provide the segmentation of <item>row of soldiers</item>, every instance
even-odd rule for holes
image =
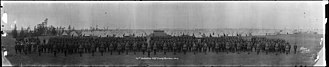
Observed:
[[[99,53],[103,56],[104,53],[110,53],[111,55],[116,51],[119,55],[123,53],[128,54],[132,52],[135,54],[141,51],[144,55],[146,52],[149,57],[152,52],[155,56],[158,52],[162,52],[163,54],[167,54],[167,52],[171,52],[175,55],[181,52],[185,54],[188,52],[193,52],[193,54],[202,53],[207,54],[207,52],[217,52],[215,53],[224,52],[228,53],[231,52],[236,53],[247,52],[250,54],[250,52],[255,52],[258,54],[261,52],[266,52],[266,54],[270,53],[286,53],[286,54],[290,53],[291,45],[284,40],[278,39],[271,39],[260,37],[255,37],[247,39],[240,37],[233,36],[231,37],[209,37],[205,38],[185,37],[148,37],[150,38],[144,37],[54,37],[49,39],[48,42],[45,41],[42,43],[39,42],[33,43],[33,41],[21,41],[16,43],[19,44],[15,46],[16,53],[17,52],[28,54],[35,52],[40,55],[43,53],[53,53],[55,57],[58,53],[62,53],[66,56],[69,54],[80,54],[81,57],[85,53],[91,53],[94,57],[95,53]],[[294,45],[295,54],[298,46]]]

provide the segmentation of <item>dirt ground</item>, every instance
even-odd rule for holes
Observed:
[[[91,56],[91,54],[84,54],[83,57],[79,57],[79,54],[71,54],[66,57],[62,54],[60,54],[56,57],[53,56],[53,54],[42,54],[42,56],[38,56],[37,53],[33,54],[26,55],[22,54],[15,54],[14,49],[14,39],[9,37],[1,37],[2,44],[7,47],[8,53],[7,59],[14,65],[120,65],[158,65],[173,66],[182,65],[186,66],[191,65],[191,66],[200,65],[219,65],[223,66],[228,65],[258,65],[270,66],[275,65],[273,66],[282,65],[282,66],[289,65],[287,66],[296,65],[311,65],[314,63],[311,55],[316,53],[320,50],[318,44],[319,46],[320,39],[324,35],[316,34],[291,34],[287,35],[277,35],[265,36],[268,38],[281,38],[286,40],[292,44],[297,44],[299,48],[302,47],[309,48],[312,52],[308,54],[296,53],[298,54],[282,54],[276,55],[272,53],[268,54],[262,53],[258,56],[255,52],[248,54],[243,52],[239,54],[235,53],[231,53],[227,54],[223,52],[217,54],[215,53],[207,53],[207,56],[203,53],[198,53],[195,55],[192,53],[188,53],[185,55],[182,53],[178,53],[177,55],[173,55],[173,53],[167,53],[167,55],[163,55],[163,53],[157,53],[157,56],[152,53],[151,57],[157,57],[164,58],[162,57],[171,58],[178,58],[174,59],[160,60],[161,59],[153,60],[138,60],[135,58],[148,56],[141,53],[137,53],[137,55],[133,55],[133,53],[129,53],[129,55],[117,55],[116,51],[112,56],[110,53],[105,53],[103,57],[97,52],[95,56]]]

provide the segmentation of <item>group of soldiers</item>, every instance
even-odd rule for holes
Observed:
[[[16,53],[23,53],[25,54],[38,53],[41,57],[42,53],[52,53],[55,57],[60,53],[65,56],[73,54],[78,54],[82,56],[87,53],[93,55],[94,57],[95,53],[99,54],[103,57],[104,53],[109,53],[112,55],[115,53],[119,54],[124,54],[128,55],[130,53],[136,54],[138,53],[147,54],[149,57],[152,53],[155,55],[161,53],[165,55],[169,52],[175,55],[179,53],[187,54],[185,53],[191,52],[194,54],[202,53],[206,54],[210,52],[214,52],[217,53],[221,52],[230,53],[236,53],[240,54],[242,52],[247,52],[249,55],[251,52],[255,52],[258,54],[261,52],[265,52],[266,54],[271,53],[280,54],[278,53],[283,53],[287,54],[291,52],[292,45],[284,40],[280,39],[270,39],[262,37],[254,37],[250,38],[234,36],[218,37],[208,37],[198,38],[190,36],[176,36],[174,37],[53,37],[48,40],[41,40],[37,38],[29,38],[17,41],[15,47]],[[297,46],[293,44],[293,48],[296,54]]]

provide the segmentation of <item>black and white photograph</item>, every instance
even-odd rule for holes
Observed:
[[[24,1],[1,1],[1,38],[2,66],[189,66],[288,66],[326,66],[325,55],[325,15],[325,5],[324,1],[293,2],[243,1],[224,1],[200,2],[175,1],[163,2],[159,1],[143,2],[139,2],[83,1],[36,1],[32,2]]]

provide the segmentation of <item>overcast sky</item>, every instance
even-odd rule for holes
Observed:
[[[265,29],[285,29],[283,28],[292,29],[298,28],[305,29],[313,28],[318,29],[323,29],[323,22],[322,24],[323,17],[323,7],[320,2],[278,2],[280,3],[270,2],[223,2],[209,3],[203,2],[191,2],[187,3],[181,2],[177,3],[171,2],[170,3],[166,2],[138,3],[121,3],[115,2],[117,3],[3,3],[4,8],[2,12],[3,14],[4,10],[8,15],[8,23],[5,25],[13,25],[15,20],[20,30],[21,26],[25,27],[30,26],[32,27],[42,22],[46,18],[48,18],[48,24],[56,26],[66,26],[71,25],[78,29],[84,28],[88,28],[91,26],[107,27],[107,26],[111,29],[121,28],[128,29],[148,29],[169,28],[173,29],[178,28],[188,29],[203,28],[242,28]],[[5,29],[10,29],[10,27],[6,27]]]

